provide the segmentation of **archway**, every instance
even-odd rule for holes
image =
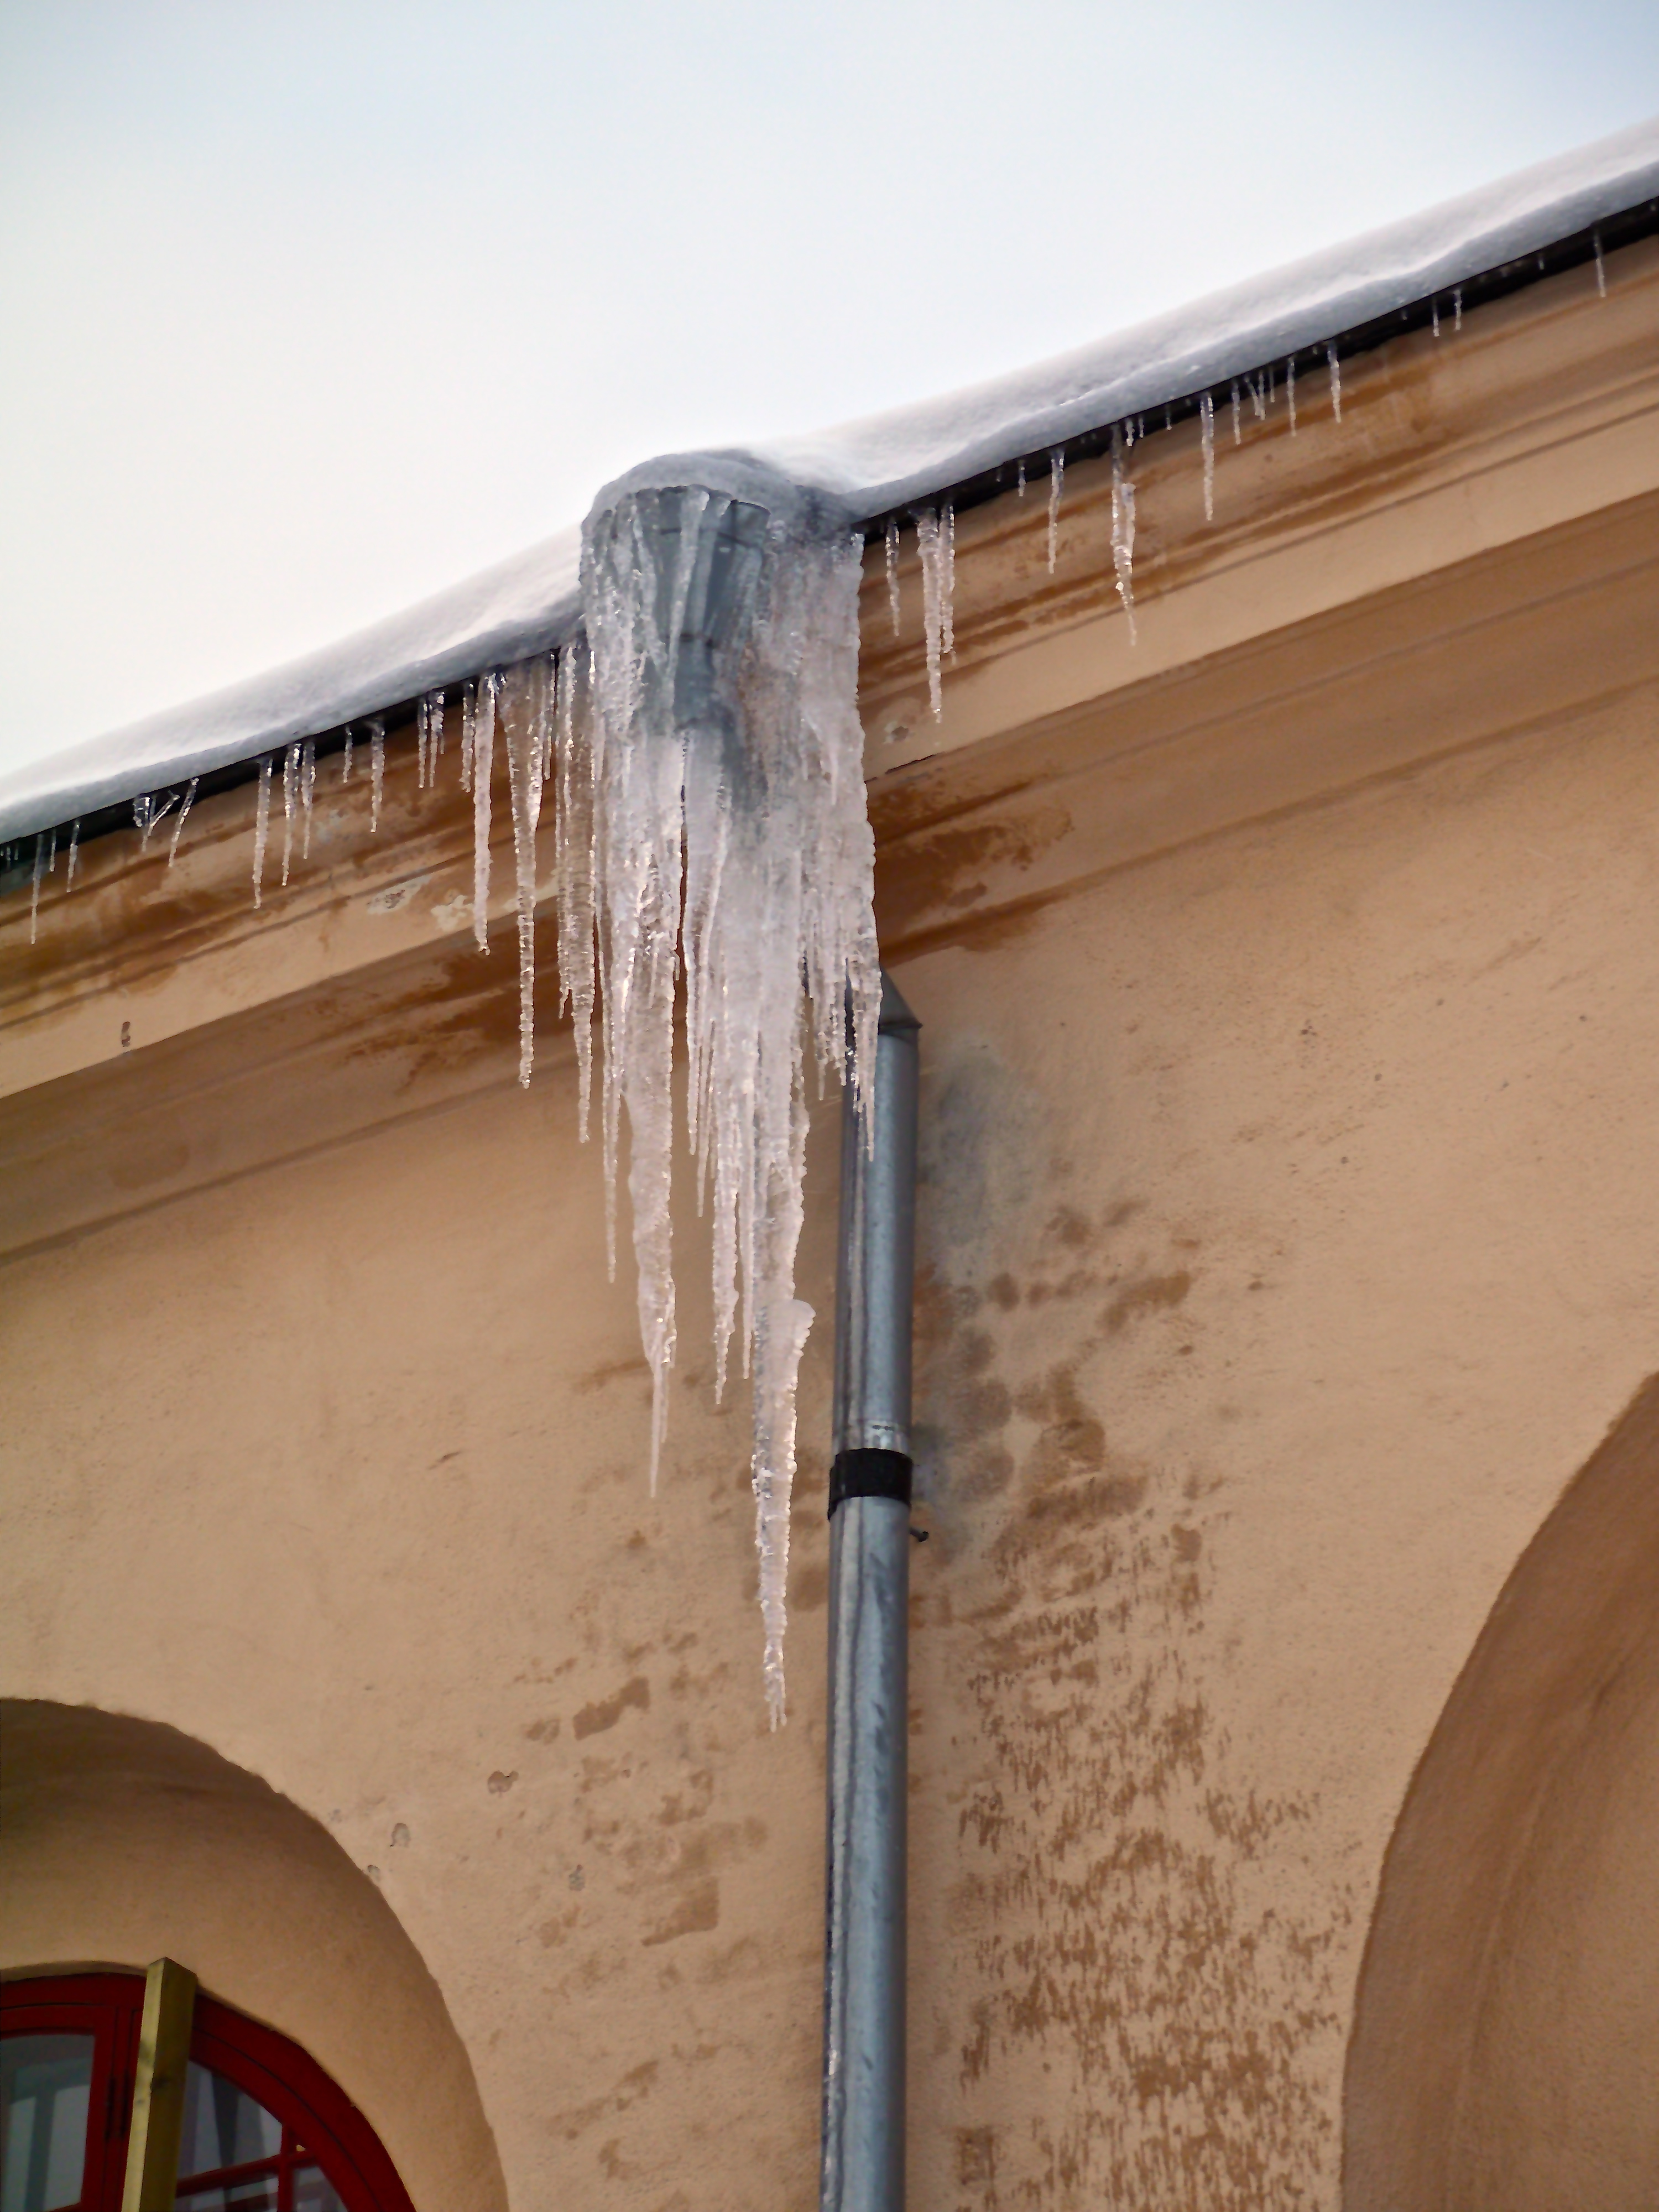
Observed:
[[[386,1899],[320,1826],[259,1779],[173,1728],[91,1709],[9,1699],[0,1703],[5,1753],[0,1804],[0,1968],[9,1978],[71,1969],[137,1968],[163,1954],[186,1961],[210,1995],[276,2029],[307,2051],[363,2112],[416,2202],[471,2212],[504,2212],[505,2185],[469,2060],[432,1977]]]
[[[1348,2212],[1557,2212],[1565,2204],[1638,2212],[1659,2197],[1659,1376],[1650,1379],[1558,1504],[1510,1576],[1450,1697],[1413,1780],[1388,1853],[1362,1974],[1346,2082],[1344,2201]]]

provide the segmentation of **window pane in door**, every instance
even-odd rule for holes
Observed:
[[[54,2212],[79,2203],[83,2183],[94,2039],[91,2034],[43,2033],[9,2036],[0,2042],[0,2212]]]
[[[187,2069],[179,2164],[180,2177],[210,2173],[276,2155],[282,2148],[282,2123],[249,2094],[219,2074],[191,2060]],[[203,2196],[191,2199],[198,2212],[220,2212]]]
[[[181,2191],[174,2202],[179,2212],[278,2212],[278,2179],[274,2172],[229,2185],[213,2185],[197,2191]]]
[[[343,2201],[319,2167],[310,2166],[296,2169],[295,2173],[294,2200],[295,2212],[346,2212]]]

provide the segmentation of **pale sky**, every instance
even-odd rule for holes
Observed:
[[[1624,126],[1659,108],[1659,6],[1652,0],[1406,0],[1362,8],[1322,0],[0,0],[0,768],[52,751],[320,646],[579,519],[601,482],[653,453],[799,432],[1014,368]]]

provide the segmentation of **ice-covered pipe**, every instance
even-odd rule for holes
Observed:
[[[884,973],[873,1085],[865,1109],[850,1082],[844,1090],[833,1468],[830,1484],[826,1942],[821,2212],[899,2212],[904,2193],[907,1716],[907,1629],[912,1461],[909,1438],[919,1022]]]

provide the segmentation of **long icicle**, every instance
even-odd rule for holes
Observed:
[[[472,743],[473,810],[473,932],[477,948],[482,953],[488,950],[488,908],[490,884],[490,849],[493,748],[497,702],[501,685],[501,672],[492,670],[478,684]]]
[[[1132,646],[1137,641],[1133,585],[1133,560],[1135,520],[1135,489],[1125,463],[1123,441],[1121,431],[1115,428],[1111,441],[1112,497],[1111,501],[1111,546],[1117,591],[1126,614]]]
[[[588,704],[588,652],[585,636],[568,646],[558,659],[554,739],[556,779],[555,857],[560,1008],[572,1014],[578,1065],[579,1141],[588,1141],[592,1087],[596,948],[592,730]]]
[[[588,635],[594,643],[594,842],[604,993],[605,1140],[612,1162],[626,1107],[641,1336],[653,1380],[653,1450],[659,1452],[675,1321],[668,1211],[675,964],[684,955],[689,1062],[687,1133],[710,1180],[716,1362],[734,1335],[753,1382],[753,1480],[768,1705],[775,1723],[784,1713],[782,1662],[796,1380],[810,1313],[793,1291],[805,1161],[806,1060],[838,1067],[850,986],[857,1037],[854,1081],[872,1056],[878,977],[869,899],[872,855],[855,700],[861,541],[849,527],[794,535],[722,494],[678,489],[629,493],[585,531],[582,584]],[[723,621],[713,663],[692,661],[685,705],[680,688],[681,636],[708,640],[706,599],[691,598],[697,547],[719,542],[752,578]],[[945,580],[950,523],[930,513],[934,590]],[[944,616],[935,603],[935,635],[943,652]]]
[[[383,718],[371,718],[368,725],[370,744],[371,791],[371,835],[378,833],[384,790],[386,734]]]
[[[501,703],[502,732],[507,757],[514,854],[520,992],[520,1084],[528,1087],[534,1065],[534,996],[536,969],[537,831],[539,820],[549,726],[552,719],[554,678],[550,660],[541,657],[510,670],[503,681]]]
[[[269,840],[272,757],[267,755],[259,763],[255,808],[254,838],[252,861],[252,902],[256,909],[261,907],[263,875]]]

